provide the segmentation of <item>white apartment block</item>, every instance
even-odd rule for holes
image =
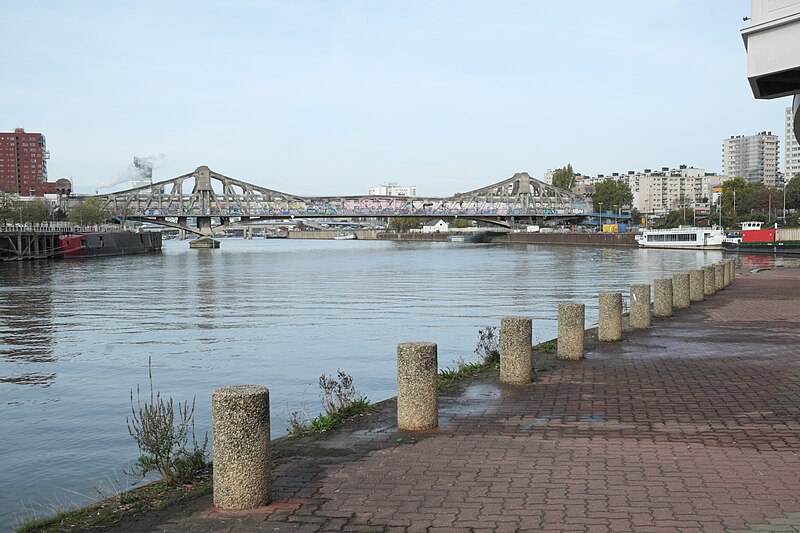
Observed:
[[[372,187],[368,189],[368,195],[373,196],[392,196],[413,197],[417,195],[416,186],[400,186],[395,182],[387,182],[378,186]]]
[[[681,165],[676,170],[665,166],[659,170],[645,169],[641,172],[631,170],[624,173],[601,174],[593,176],[576,175],[576,188],[572,190],[590,197],[596,185],[607,179],[619,180],[629,187],[633,195],[633,207],[640,212],[661,215],[673,210],[684,208],[699,208],[707,202],[711,194],[711,180],[717,176],[707,173],[703,169]],[[615,206],[603,206],[604,211],[612,210]]]
[[[800,173],[800,146],[794,133],[792,107],[790,106],[786,108],[785,125],[785,138],[784,147],[785,145],[784,180],[787,182],[797,174]]]
[[[733,136],[723,141],[723,158],[722,165],[723,173],[727,178],[740,177],[751,183],[762,182],[766,185],[772,187],[777,186],[779,179],[778,169],[779,151],[779,143],[778,136],[766,131],[750,136]]]
[[[683,208],[698,208],[707,201],[710,194],[710,182],[711,176],[702,169],[682,165],[677,169],[669,169],[665,167],[656,172],[650,172],[646,169],[644,173],[633,175],[631,180],[636,182],[634,186],[629,185],[634,193],[634,204],[639,211],[659,215]]]

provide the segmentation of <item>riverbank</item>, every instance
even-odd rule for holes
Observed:
[[[396,431],[393,400],[380,403],[376,411],[327,434],[276,441],[272,504],[250,512],[221,512],[212,507],[210,494],[114,526],[107,531],[268,531],[298,529],[305,531],[511,531],[516,529],[618,531],[723,531],[765,528],[770,524],[800,525],[800,362],[796,355],[800,318],[795,311],[800,292],[800,269],[774,269],[755,273],[739,272],[734,285],[666,319],[656,319],[648,330],[625,329],[623,342],[600,343],[588,337],[586,359],[575,362],[558,361],[550,354],[538,354],[533,361],[541,371],[536,382],[523,386],[501,385],[493,371],[466,379],[457,392],[441,396],[439,429],[413,435]]]
[[[517,243],[558,245],[593,246],[638,247],[634,233],[515,233],[496,231],[485,231],[480,233],[483,242],[494,243]],[[454,233],[445,232],[427,233],[396,233],[380,232],[372,230],[355,230],[354,234],[358,240],[377,240],[423,242],[447,242],[449,236],[463,236],[464,232]],[[288,234],[290,239],[334,239],[338,231],[293,231]]]

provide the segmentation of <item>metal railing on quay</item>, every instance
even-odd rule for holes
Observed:
[[[0,227],[0,233],[17,233],[21,232],[34,233],[53,233],[57,234],[72,233],[105,232],[115,232],[124,231],[120,225],[111,224],[95,225],[83,225],[57,221],[55,222],[25,223],[3,223]]]

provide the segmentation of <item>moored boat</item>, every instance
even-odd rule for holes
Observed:
[[[662,229],[646,229],[639,235],[635,237],[640,247],[649,248],[718,250],[722,248],[722,244],[726,236],[722,228],[715,226],[710,228],[704,227],[683,226],[678,228]]]
[[[447,242],[456,243],[479,243],[483,242],[482,235],[480,234],[467,234],[465,235],[451,235],[447,237]]]
[[[800,255],[800,228],[770,228],[762,229],[763,223],[755,221],[742,222],[741,237],[727,239],[723,244],[723,249],[727,251],[738,252],[776,254],[787,254]]]
[[[354,240],[357,238],[356,237],[355,233],[351,232],[338,232],[333,236],[334,240]]]
[[[79,258],[136,254],[161,251],[162,237],[161,232],[150,232],[136,233],[125,231],[110,231],[108,232],[91,232],[66,234],[59,236],[59,255],[65,258]]]

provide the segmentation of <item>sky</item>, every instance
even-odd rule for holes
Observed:
[[[746,54],[740,34],[750,10],[750,0],[565,0],[559,1],[369,0],[174,0],[29,0],[0,2],[0,29],[5,49],[0,58],[0,132],[20,127],[47,137],[49,180],[69,176],[77,193],[122,190],[128,183],[101,188],[130,178],[133,156],[153,157],[155,180],[170,179],[206,165],[218,173],[296,195],[352,195],[387,181],[416,186],[421,196],[444,196],[494,183],[522,171],[541,179],[545,170],[571,164],[577,172],[592,175],[685,164],[720,173],[724,138],[772,130],[784,144],[784,111],[792,99],[755,100],[746,79]]]

